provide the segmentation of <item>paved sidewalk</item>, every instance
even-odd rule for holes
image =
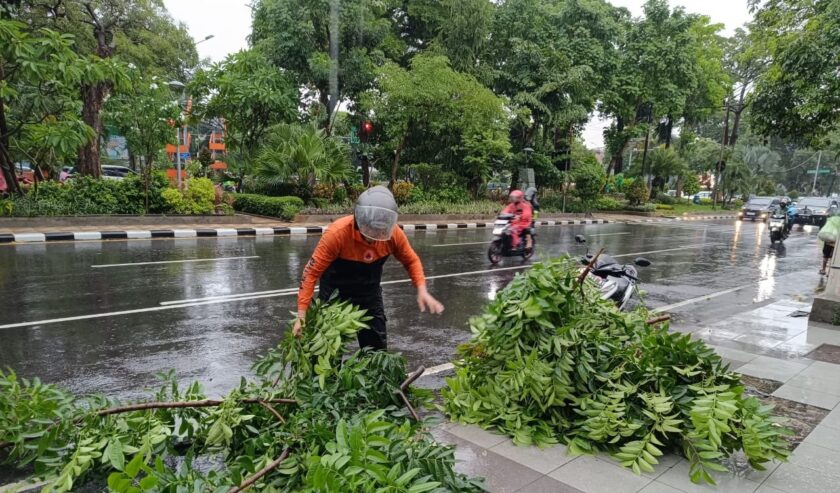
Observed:
[[[803,313],[810,310],[810,304],[790,300],[778,302],[746,312],[696,330],[674,329],[683,332],[690,332],[712,345],[734,370],[746,375],[775,381],[778,387],[771,396],[817,407],[818,415],[826,415],[796,449],[787,464],[771,464],[764,473],[733,465],[734,473],[716,475],[717,487],[692,484],[689,478],[687,461],[675,455],[665,455],[652,474],[636,475],[603,454],[597,456],[569,457],[563,445],[541,450],[535,447],[516,447],[508,438],[476,427],[447,423],[433,431],[439,440],[457,445],[458,469],[468,474],[486,477],[488,491],[500,493],[518,492],[655,493],[693,493],[698,492],[823,493],[840,492],[840,364],[815,360],[813,351],[818,348],[830,354],[840,343],[840,328],[811,323]],[[840,346],[835,354],[840,363]]]

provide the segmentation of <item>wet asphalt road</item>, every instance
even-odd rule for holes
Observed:
[[[27,244],[0,247],[0,295],[5,310],[0,311],[0,367],[63,386],[78,393],[102,393],[125,398],[136,397],[156,384],[155,374],[173,367],[182,380],[200,380],[210,394],[221,394],[235,386],[257,356],[278,342],[295,308],[295,288],[303,266],[320,237],[223,238]],[[542,227],[538,234],[538,257],[554,257],[566,252],[583,253],[574,243],[575,234],[586,234],[593,249],[603,246],[620,261],[629,262],[639,254],[651,259],[653,266],[639,271],[648,306],[670,308],[678,325],[710,323],[758,304],[792,296],[807,300],[819,285],[819,248],[815,229],[795,230],[782,248],[771,247],[763,223],[703,222]],[[386,283],[384,291],[389,327],[389,347],[406,355],[410,364],[431,366],[451,361],[457,344],[470,338],[466,321],[513,278],[523,264],[520,259],[506,259],[498,269],[490,267],[485,251],[492,232],[484,230],[409,232],[409,237],[424,262],[427,276],[447,276],[429,281],[430,291],[447,306],[442,317],[418,313],[412,286],[406,282]],[[386,263],[384,281],[404,281],[408,277],[396,259]]]

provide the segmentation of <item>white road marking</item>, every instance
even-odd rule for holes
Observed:
[[[651,311],[654,313],[659,313],[673,310],[685,306],[699,302],[705,301],[742,290],[751,287],[755,286],[755,284],[749,284],[705,295],[657,308]]]
[[[703,248],[703,247],[721,245],[718,243],[706,243],[697,245],[675,248],[669,249],[657,250],[645,252],[627,253],[626,254],[610,255],[614,258],[642,255],[647,255],[659,253],[663,253],[683,250]]]
[[[297,288],[288,288],[273,293],[268,291],[263,294],[246,293],[202,301],[175,303],[164,305],[144,308],[60,318],[0,325],[0,329],[16,328],[65,322],[109,317],[190,307],[256,299],[297,295]],[[425,278],[429,280],[440,279],[488,273],[527,269],[531,267],[531,263],[523,265],[431,276]],[[625,256],[641,255],[701,247],[715,244],[705,244],[688,247],[637,253],[615,255],[614,258]],[[411,282],[410,278],[397,280],[385,281],[381,285],[403,284]],[[711,295],[707,295],[697,300],[707,299]],[[664,307],[661,309],[673,309],[670,307]],[[695,300],[688,300],[684,303],[690,302]]]
[[[298,288],[287,288],[283,289],[244,293],[212,296],[200,298],[178,300],[166,301],[158,303],[162,306],[175,305],[182,305],[197,302],[220,300],[230,300],[238,298],[262,295],[274,295],[289,292],[297,292]]]
[[[183,260],[161,261],[141,262],[131,263],[109,264],[90,265],[93,268],[123,267],[128,266],[154,265],[165,264],[183,263],[202,262],[207,262],[231,260],[246,259],[259,258],[259,256],[242,256],[238,257],[207,258],[197,259],[187,259]]]
[[[466,242],[460,243],[440,244],[432,245],[432,247],[446,247],[459,246],[470,245],[485,244],[489,245],[491,243],[488,241],[482,241],[480,242]]]

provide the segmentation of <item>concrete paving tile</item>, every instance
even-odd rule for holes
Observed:
[[[822,328],[811,325],[805,333],[806,335],[806,342],[814,344],[819,344],[826,343],[840,345],[840,330]]]
[[[635,475],[632,471],[591,456],[583,456],[575,459],[549,474],[554,479],[590,493],[634,493],[641,489],[651,482],[650,478]]]
[[[658,464],[654,466],[654,472],[652,473],[642,472],[642,476],[652,479],[656,479],[672,467],[682,460],[682,457],[671,453],[667,453],[661,457],[658,457]],[[600,454],[595,456],[600,460],[607,462],[621,468],[632,472],[632,470],[626,468],[617,460],[606,454]]]
[[[792,361],[787,361],[765,356],[760,356],[737,370],[740,373],[762,378],[766,378],[783,382],[786,382],[806,368],[808,364]]]
[[[543,474],[547,474],[575,458],[567,454],[567,448],[563,445],[558,445],[542,449],[534,446],[521,447],[513,443],[513,441],[508,439],[497,445],[493,446],[490,450],[517,463],[527,466]]]
[[[484,448],[490,448],[501,443],[508,438],[504,435],[498,434],[481,428],[474,425],[463,425],[455,423],[451,423],[443,428],[449,433],[455,436]]]
[[[800,387],[787,383],[771,394],[774,396],[830,410],[835,408],[840,401],[840,396],[829,394],[806,388]]]
[[[495,493],[513,493],[538,480],[542,475],[534,470],[510,460],[484,448],[460,438],[447,432],[442,432],[438,440],[455,445],[456,471],[471,476],[484,478],[487,491]]]
[[[838,483],[840,483],[840,477],[832,474],[822,473],[794,464],[782,464],[761,486],[771,488],[788,493],[825,493],[838,491]]]
[[[766,485],[767,484],[762,484],[759,488],[755,493],[795,493],[793,492],[788,492],[771,487]]]
[[[548,476],[544,476],[533,483],[527,485],[519,490],[518,493],[588,493],[556,480]]]
[[[747,363],[758,357],[758,355],[744,351],[736,349],[721,346],[709,345],[715,350],[718,355],[731,361],[735,361],[743,363]]]
[[[811,390],[815,390],[823,393],[840,396],[840,375],[833,377],[818,377],[808,376],[802,373],[800,373],[789,380],[787,383],[794,386]]]
[[[840,429],[840,408],[837,408],[829,413],[819,424],[818,426],[824,426],[833,428]]]
[[[649,484],[639,491],[639,493],[684,493],[683,491],[658,481],[654,481]]]
[[[809,443],[840,453],[840,429],[820,424],[815,428],[811,432],[804,440],[804,443]]]
[[[763,335],[758,335],[749,333],[737,337],[733,340],[754,345],[763,348],[773,348],[780,345],[785,342],[784,338],[780,339],[776,339]]]
[[[840,380],[840,365],[820,361],[816,361],[800,373],[800,375],[805,376],[835,381]]]
[[[682,460],[657,479],[657,481],[678,489],[687,493],[701,493],[708,492],[731,493],[743,493],[755,491],[759,487],[760,482],[749,479],[730,473],[714,473],[712,475],[718,485],[696,484],[691,482],[689,474],[689,464],[686,460]]]
[[[829,475],[836,475],[840,480],[840,454],[832,450],[824,448],[809,442],[802,442],[796,449],[789,458],[789,463]]]

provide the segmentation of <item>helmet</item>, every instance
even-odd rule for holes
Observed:
[[[781,207],[788,207],[790,204],[790,200],[788,197],[784,197],[780,199],[780,203],[779,201]]]
[[[524,195],[522,191],[520,190],[512,190],[509,195],[509,198],[511,201],[518,202],[522,200]]]
[[[355,220],[361,234],[368,239],[376,241],[386,241],[390,239],[397,222],[397,204],[390,190],[383,186],[375,186],[364,191],[357,200],[355,208]]]
[[[526,200],[531,201],[535,197],[537,193],[537,189],[534,187],[530,187],[526,189],[524,196]]]

